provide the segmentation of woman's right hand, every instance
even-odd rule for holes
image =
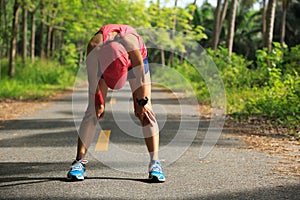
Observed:
[[[96,115],[98,120],[104,116],[105,104],[104,99],[102,93],[98,88],[97,91],[95,95],[95,107]]]
[[[102,104],[98,105],[95,105],[95,109],[97,118],[98,120],[104,116],[105,110],[105,106]]]

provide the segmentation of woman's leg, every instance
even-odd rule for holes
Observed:
[[[98,121],[96,114],[95,107],[95,95],[98,89],[98,84],[100,85],[103,91],[102,95],[105,100],[107,91],[107,87],[105,83],[102,79],[99,82],[98,71],[98,57],[100,48],[99,47],[102,43],[103,39],[102,38],[102,34],[96,34],[90,41],[88,45],[87,52],[88,53],[86,61],[89,87],[88,92],[88,106],[84,117],[82,121],[79,129],[78,142],[76,160],[83,159],[89,147],[93,140],[95,134],[96,128]]]
[[[150,160],[158,160],[159,140],[159,130],[158,125],[156,119],[154,124],[148,124],[142,127],[144,137],[147,148],[150,156]],[[149,100],[147,106],[151,106],[150,107],[152,110],[151,101],[151,82],[150,73],[148,72],[149,73],[145,74],[146,81],[146,96],[147,96]],[[134,109],[138,106],[135,100],[136,98],[136,92],[135,92],[137,88],[136,87],[135,79],[130,79],[129,81],[133,95]]]
[[[96,115],[94,99],[95,97],[95,92],[94,94],[90,92],[89,93],[89,104],[82,122],[79,129],[78,143],[77,150],[77,154],[76,159],[79,160],[84,158],[87,151],[87,150],[92,142],[95,135],[96,130],[96,126],[98,122],[98,119]],[[101,92],[104,100],[106,99],[108,88],[104,80],[100,79],[98,83],[98,88]]]

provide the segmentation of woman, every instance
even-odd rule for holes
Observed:
[[[68,179],[75,180],[84,180],[85,166],[87,162],[84,158],[95,134],[97,122],[104,115],[105,107],[105,99],[107,94],[108,88],[115,89],[121,89],[128,79],[131,88],[134,101],[134,109],[136,117],[140,120],[143,130],[146,145],[150,155],[149,174],[149,178],[154,182],[165,182],[165,176],[161,164],[158,160],[159,138],[159,134],[156,119],[151,106],[151,82],[146,47],[140,35],[130,25],[109,24],[101,28],[93,37],[88,44],[87,53],[87,69],[89,85],[89,104],[82,122],[79,129],[78,143],[76,160],[72,164],[71,168],[67,175]]]

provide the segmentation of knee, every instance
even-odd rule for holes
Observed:
[[[84,117],[84,121],[97,121],[96,111],[94,107],[93,110],[89,105],[85,113]]]

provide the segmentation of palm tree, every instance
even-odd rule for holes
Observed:
[[[228,55],[229,59],[230,59],[232,52],[234,36],[235,26],[236,10],[237,4],[237,0],[232,0],[231,5],[229,19],[228,33],[227,40]]]
[[[229,0],[224,0],[223,4],[222,5],[222,1],[218,1],[217,4],[217,6],[215,10],[214,20],[213,35],[212,46],[213,50],[216,50],[219,42],[222,28],[224,20],[226,16],[227,9]]]
[[[218,0],[217,3],[217,5],[215,11],[214,18],[213,35],[212,44],[211,46],[214,51],[218,48],[217,47],[219,39],[218,37],[219,33],[218,34],[219,30],[220,22],[221,8],[222,0]]]

